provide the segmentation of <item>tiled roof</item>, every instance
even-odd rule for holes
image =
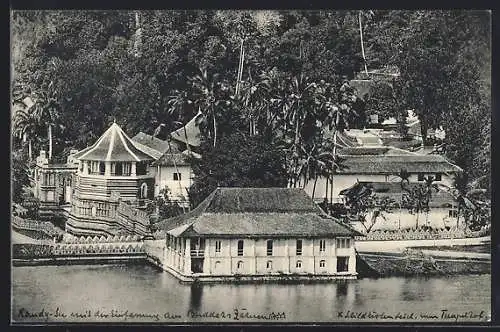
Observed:
[[[337,132],[337,144],[344,147],[353,147],[360,146],[355,137],[350,136],[345,132]],[[333,141],[334,139],[334,135],[335,131],[333,130],[325,130],[324,133],[324,138]]]
[[[217,188],[195,209],[183,215],[173,218],[167,219],[160,223],[164,230],[174,236],[239,236],[243,237],[266,236],[297,236],[308,237],[354,235],[358,235],[357,232],[339,223],[334,219],[324,214],[322,210],[312,201],[302,189],[288,188]]]
[[[186,150],[184,152],[178,152],[170,153],[170,151],[165,152],[153,165],[168,166],[190,166],[189,155],[197,159],[201,159],[201,155],[195,152]]]
[[[414,155],[416,154],[406,150],[397,148],[390,146],[359,146],[357,147],[348,147],[339,149],[339,154],[344,155],[366,155],[364,156],[373,155]]]
[[[228,213],[220,214],[213,214],[205,213],[190,224],[186,231],[181,234],[184,236],[190,236],[209,235],[213,236],[268,237],[276,236],[283,237],[325,237],[346,236],[355,235],[354,231],[325,215],[310,213],[240,213],[232,214]]]
[[[130,139],[134,141],[153,149],[163,153],[169,149],[168,142],[152,136],[142,132],[140,132]]]
[[[394,174],[399,172],[404,169],[411,173],[460,172],[461,168],[449,162],[443,157],[439,155],[421,155],[417,154],[399,155],[342,155],[340,155],[344,160],[343,164],[346,168],[338,173],[349,174]]]
[[[196,147],[200,145],[200,132],[197,123],[196,124],[197,119],[200,115],[200,112],[188,122],[185,126],[178,129],[170,134],[171,138],[184,143],[189,143],[189,145]],[[185,139],[187,135],[187,140]]]
[[[154,165],[167,166],[185,166],[190,165],[188,161],[187,155],[182,153],[173,153],[173,154],[168,151],[167,150],[154,164]]]
[[[340,193],[342,195],[347,195],[350,193],[362,190],[362,188],[371,187],[377,197],[389,197],[393,199],[397,202],[401,201],[401,196],[404,192],[399,182],[358,182],[350,188],[343,189]],[[445,207],[458,204],[452,195],[445,191],[433,188],[431,190],[431,198],[429,203],[429,207]],[[424,183],[420,182],[421,183],[415,183],[405,184],[405,188],[411,191],[411,190]]]
[[[357,97],[364,100],[366,97],[370,96],[373,85],[374,84],[373,80],[369,80],[355,79],[356,80],[352,80],[349,82],[350,86],[356,89],[356,93]]]
[[[134,145],[133,141],[129,138],[117,124],[113,123],[107,131],[91,146],[75,154],[74,158],[81,160],[112,161],[150,161],[155,159],[154,157],[142,151]]]
[[[149,147],[138,142],[131,140],[132,144],[138,149],[154,158],[156,160],[157,160],[163,156],[163,154],[162,152],[155,149]]]

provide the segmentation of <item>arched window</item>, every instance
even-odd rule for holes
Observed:
[[[147,194],[148,188],[146,183],[143,183],[141,186],[140,190],[140,194],[141,198],[147,198]]]
[[[272,269],[272,261],[267,261],[266,268],[268,269]]]
[[[221,263],[220,261],[216,261],[215,264],[215,271],[219,271]]]
[[[296,263],[296,268],[302,268],[302,261],[298,260]]]
[[[237,267],[239,270],[243,269],[243,261],[238,261],[237,266]]]
[[[325,267],[325,262],[326,264],[325,260],[321,260],[319,265],[321,266],[319,267]]]

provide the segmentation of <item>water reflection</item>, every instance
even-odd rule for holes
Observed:
[[[13,284],[13,311],[25,308],[34,310],[60,306],[69,311],[80,310],[87,305],[93,305],[100,309],[111,309],[115,308],[139,312],[158,311],[158,310],[184,314],[180,321],[186,321],[185,313],[191,310],[199,312],[231,312],[236,308],[246,308],[249,312],[262,313],[273,311],[286,311],[287,321],[294,322],[337,321],[337,312],[342,310],[361,311],[427,311],[439,311],[444,307],[456,312],[490,310],[490,276],[457,276],[446,278],[393,278],[365,279],[318,284],[300,284],[296,285],[280,284],[191,284],[183,284],[166,272],[159,272],[148,267],[126,267],[108,266],[100,268],[80,266],[62,266],[60,267],[14,267],[12,276]],[[197,323],[205,318],[196,318]]]
[[[353,283],[354,302],[354,306],[363,306],[364,304],[363,298],[361,293],[361,289],[359,283],[355,283],[354,285]]]
[[[191,310],[195,311],[199,311],[201,307],[203,291],[203,285],[196,283],[195,283],[191,285],[190,299],[189,306]]]
[[[429,278],[406,278],[400,286],[401,298],[405,301],[422,301],[432,296],[433,290],[433,283],[429,282]]]
[[[347,282],[343,281],[339,281],[337,284],[337,294],[341,296],[346,296],[347,294],[348,285]]]

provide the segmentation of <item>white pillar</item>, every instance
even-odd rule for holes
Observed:
[[[106,176],[110,176],[111,174],[111,162],[109,161],[105,161],[105,171],[104,175]]]
[[[210,239],[206,238],[204,242],[205,246],[204,248],[199,248],[203,250],[204,250],[204,256],[203,269],[203,273],[210,274],[211,274],[211,254],[210,256],[211,250],[211,243]]]
[[[250,273],[248,274],[255,274],[257,273],[256,266],[256,240],[254,239],[249,239],[247,242],[250,247],[249,254],[250,259],[248,260],[249,268],[247,271]]]
[[[290,273],[290,260],[289,243],[290,239],[284,239],[285,243],[286,267],[285,273]]]
[[[191,274],[191,267],[190,244],[190,239],[188,238],[185,239],[184,258],[183,256],[184,262],[184,273],[187,274]],[[182,237],[181,239],[181,244],[182,242]]]
[[[356,257],[354,243],[354,239],[352,239],[350,240],[351,246],[350,250],[351,252],[348,264],[348,271],[352,274],[356,273]]]
[[[88,163],[87,161],[81,161],[83,164],[83,169],[82,173],[85,174],[89,174]]]
[[[136,164],[137,163],[133,162],[131,164],[131,176],[136,176]]]

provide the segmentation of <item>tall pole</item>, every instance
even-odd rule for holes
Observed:
[[[330,187],[330,204],[333,204],[333,192],[334,176],[336,167],[335,163],[336,161],[336,157],[337,139],[337,128],[335,128],[334,137],[333,156],[332,175]]]
[[[138,11],[136,11],[135,14],[135,26],[136,30],[134,38],[134,55],[137,57],[141,56],[140,55],[140,51],[142,40],[142,31],[141,27],[140,16]]]
[[[48,125],[48,131],[49,145],[49,149],[48,153],[49,157],[49,160],[52,159],[52,127],[50,123]]]
[[[239,64],[238,68],[236,85],[235,94],[237,95],[239,94],[241,77],[242,77],[243,63],[244,49],[243,45],[244,41],[243,37],[241,40],[240,51]]]
[[[362,24],[361,16],[362,12],[360,10],[358,16],[359,23],[360,39],[361,43],[361,47],[363,60],[365,72],[368,77],[368,74],[366,60],[364,49],[363,37]]]

